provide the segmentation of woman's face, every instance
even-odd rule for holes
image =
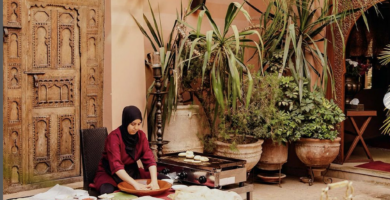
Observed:
[[[129,134],[133,135],[137,133],[137,132],[141,127],[141,120],[139,119],[137,119],[135,120],[128,125],[127,130]]]

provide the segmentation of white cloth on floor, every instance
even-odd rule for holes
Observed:
[[[227,200],[242,200],[241,196],[234,192],[228,191],[224,191],[216,189],[209,189],[208,187],[204,186],[189,186],[191,187],[184,188],[177,190],[176,190],[175,194],[173,194],[169,195],[170,198],[174,200],[222,200],[220,199]]]
[[[56,185],[48,190],[47,192],[41,193],[38,194],[28,198],[30,199],[28,200],[55,200],[55,197],[59,195],[67,195],[71,198],[73,198],[74,193],[74,189],[73,189],[69,187],[63,186],[56,184],[58,185]]]
[[[158,198],[157,198],[149,196],[145,196],[137,198],[137,200],[162,200],[164,199]]]

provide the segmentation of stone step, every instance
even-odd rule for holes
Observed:
[[[343,165],[335,164],[331,164],[331,165],[326,175],[327,177],[331,177],[355,181],[363,181],[367,182],[383,184],[390,185],[390,172],[381,171],[355,167],[353,167],[359,164],[355,164],[347,163]]]

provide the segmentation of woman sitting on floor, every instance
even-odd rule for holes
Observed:
[[[108,193],[113,193],[117,188],[117,184],[124,181],[134,186],[135,189],[140,190],[150,190],[160,189],[157,181],[158,175],[160,179],[167,178],[157,174],[157,168],[155,159],[145,134],[141,129],[142,115],[139,109],[134,106],[128,106],[123,109],[122,118],[122,125],[109,134],[105,141],[103,156],[99,164],[97,172],[94,181],[96,187],[100,192],[101,194]],[[137,162],[136,161],[140,158],[144,166],[150,172],[150,177],[148,177],[149,174],[140,174]],[[135,179],[151,179],[151,183],[148,185],[144,185],[135,181]]]

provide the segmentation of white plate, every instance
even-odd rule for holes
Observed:
[[[189,186],[183,185],[174,185],[173,184],[172,189],[176,190],[180,190],[180,189],[188,187]]]

